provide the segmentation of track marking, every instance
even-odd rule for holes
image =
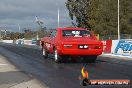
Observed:
[[[4,66],[9,64],[0,64],[0,66]]]

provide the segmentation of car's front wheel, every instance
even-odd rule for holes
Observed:
[[[45,48],[42,48],[42,54],[45,60],[48,56],[48,53]]]

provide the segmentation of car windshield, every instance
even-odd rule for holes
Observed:
[[[91,33],[87,30],[63,30],[62,32],[62,36],[65,37],[73,36],[74,37],[90,37],[91,35]]]

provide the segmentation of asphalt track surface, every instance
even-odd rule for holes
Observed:
[[[78,78],[81,74],[81,68],[84,66],[87,71],[88,71],[90,80],[91,79],[127,79],[132,80],[132,60],[128,61],[125,62],[125,60],[115,61],[114,58],[110,58],[104,57],[99,56],[96,62],[94,63],[85,63],[80,60],[80,58],[77,58],[77,60],[69,61],[64,62],[66,63],[62,63],[58,64],[54,62],[53,58],[49,56],[49,58],[48,59],[44,59],[39,48],[35,47],[30,47],[18,45],[15,45],[0,43],[0,54],[1,54],[8,58],[9,61],[11,62],[21,70],[25,72],[25,73],[33,76],[40,80],[41,82],[45,84],[50,88],[132,88],[131,83],[130,86],[89,86],[83,87],[80,85],[80,81]]]

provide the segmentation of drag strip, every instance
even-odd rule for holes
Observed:
[[[81,69],[84,65],[89,74],[89,78],[92,79],[128,79],[132,80],[132,67],[131,69],[132,64],[130,64],[130,61],[128,66],[127,63],[120,63],[113,61],[104,59],[114,59],[112,58],[102,57],[100,56],[96,62],[97,63],[89,63],[77,62],[71,61],[73,62],[69,62],[58,64],[57,64],[54,62],[52,57],[47,58],[49,59],[44,59],[41,54],[41,49],[34,46],[30,47],[17,45],[7,44],[0,43],[0,53],[6,57],[8,58],[8,60],[14,64],[20,69],[26,73],[35,77],[40,80],[50,88],[81,88],[78,77],[81,75]],[[129,88],[127,87],[114,87],[117,88]],[[95,88],[104,88],[102,87],[97,87],[97,85]],[[113,87],[104,87],[107,88],[115,88]],[[93,88],[95,87],[91,87]]]

